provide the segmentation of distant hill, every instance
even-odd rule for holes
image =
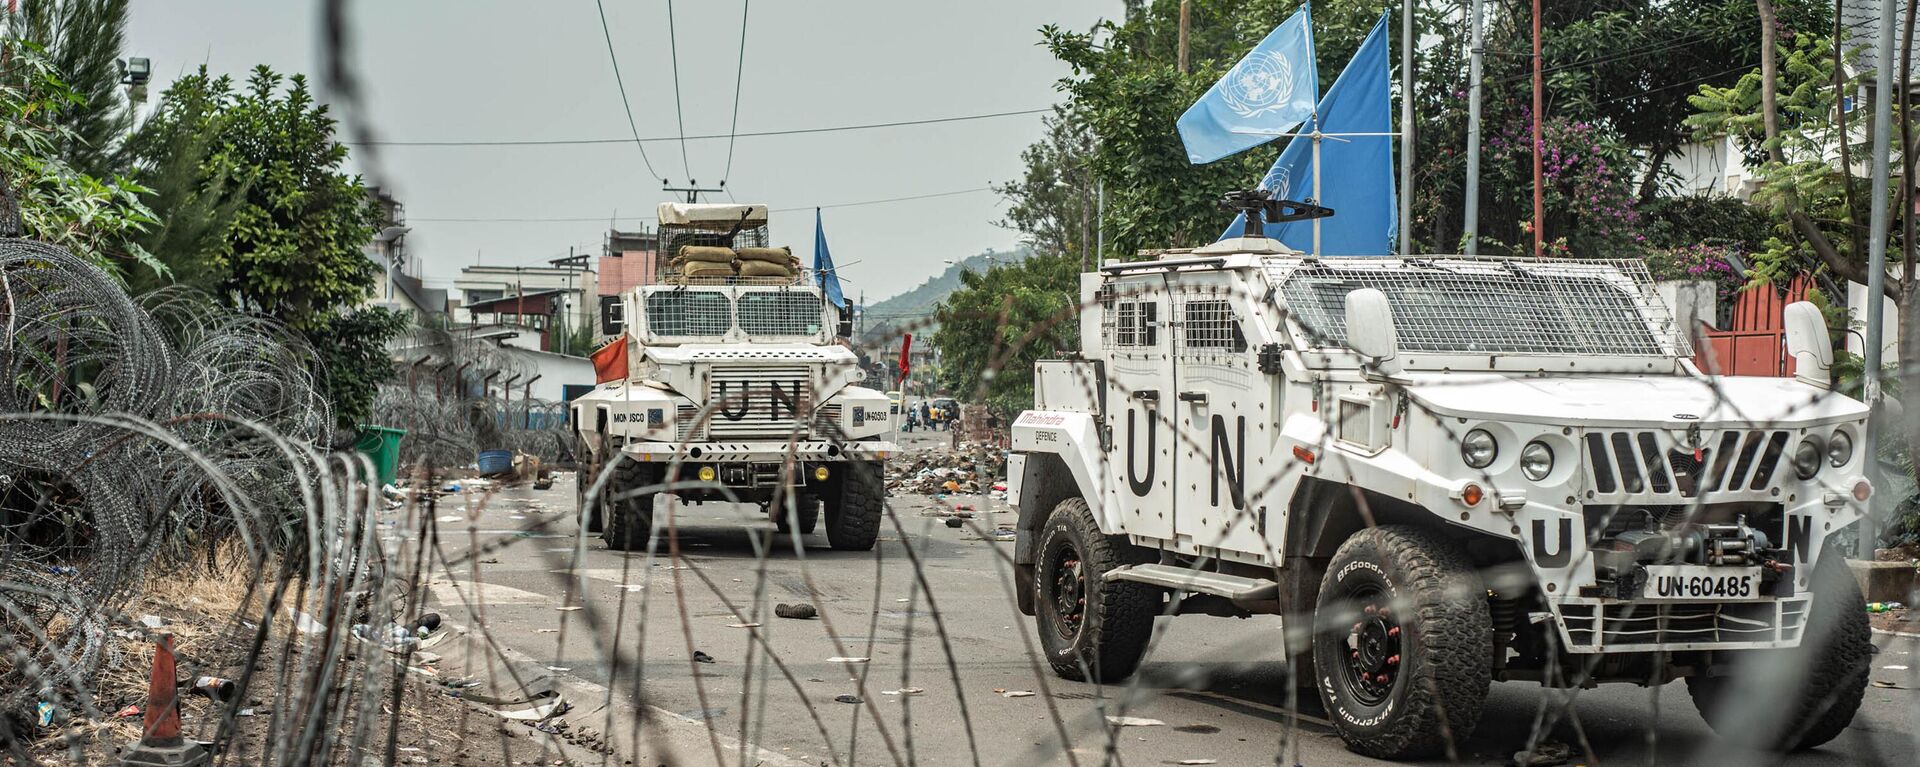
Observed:
[[[928,334],[933,328],[931,322],[936,306],[961,285],[960,274],[967,269],[983,271],[996,261],[1002,264],[1023,260],[1032,254],[1030,249],[1022,247],[1009,251],[988,251],[963,259],[910,291],[867,305],[865,338],[876,340],[893,334],[892,329],[898,327],[914,327],[916,335]]]

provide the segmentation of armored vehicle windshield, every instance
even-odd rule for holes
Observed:
[[[1532,262],[1456,258],[1434,259],[1384,259],[1290,260],[1274,264],[1283,299],[1312,347],[1331,348],[1346,345],[1345,302],[1348,292],[1369,287],[1384,293],[1391,307],[1401,350],[1438,354],[1465,354],[1669,357],[1688,355],[1687,342],[1654,292],[1642,261],[1554,261]]]

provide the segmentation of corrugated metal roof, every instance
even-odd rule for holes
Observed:
[[[1849,46],[1863,49],[1854,60],[1853,64],[1857,71],[1865,73],[1878,71],[1877,55],[1877,43],[1882,1],[1895,5],[1894,56],[1896,63],[1901,57],[1901,39],[1906,19],[1906,3],[1898,0],[1842,0],[1840,8],[1840,20],[1850,40]],[[1920,72],[1920,55],[1916,55],[1913,71]]]

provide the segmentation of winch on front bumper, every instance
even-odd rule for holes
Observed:
[[[1765,648],[1798,645],[1811,600],[1796,593],[1790,552],[1777,544],[1784,539],[1784,510],[1776,503],[1727,503],[1631,507],[1591,506],[1584,508],[1595,582],[1578,588],[1578,595],[1556,602],[1567,650],[1575,653]]]

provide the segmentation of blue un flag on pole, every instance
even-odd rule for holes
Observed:
[[[1294,15],[1275,29],[1179,118],[1177,127],[1191,164],[1205,164],[1271,141],[1279,135],[1289,133],[1312,116],[1317,94],[1317,73],[1308,5],[1304,4]]]
[[[841,284],[833,263],[825,236],[820,210],[816,207],[816,236],[813,267],[826,299],[832,306],[844,308],[846,303]]]
[[[1318,126],[1327,136],[1321,140],[1319,159],[1323,170],[1321,191],[1314,190],[1312,137],[1303,135],[1291,140],[1258,186],[1281,199],[1312,199],[1336,212],[1331,218],[1320,219],[1321,245],[1317,255],[1380,255],[1393,252],[1397,222],[1395,168],[1392,151],[1394,130],[1389,83],[1389,17],[1384,13],[1318,106]],[[1313,253],[1313,220],[1265,224],[1266,235],[1300,251]],[[1239,237],[1244,229],[1244,217],[1236,218],[1219,239]],[[1311,121],[1304,133],[1316,127]]]

